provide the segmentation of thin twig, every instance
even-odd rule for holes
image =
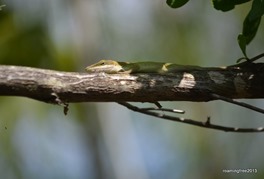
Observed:
[[[215,94],[211,94],[211,95],[213,98],[213,99],[226,101],[227,102],[238,105],[239,106],[241,106],[252,110],[260,113],[264,114],[264,110],[260,108],[254,106],[246,103],[236,101],[230,98],[225,97],[220,95]]]
[[[142,110],[149,111],[153,110],[158,111],[169,112],[174,113],[183,114],[186,112],[184,110],[176,109],[161,108],[139,108]]]
[[[237,62],[239,62],[244,59],[247,60],[243,62],[235,65],[235,66],[244,64],[248,63],[251,63],[263,57],[264,57],[264,53],[262,53],[252,58],[248,59],[247,57],[243,57],[238,59]]]
[[[251,63],[263,57],[264,57],[264,53],[262,53],[248,60],[248,62],[252,62]]]
[[[152,102],[159,108],[162,108],[162,105],[157,101],[156,102]]]
[[[216,125],[211,123],[210,118],[209,116],[206,121],[207,122],[194,121],[196,120],[181,118],[167,115],[154,112],[150,111],[142,110],[142,109],[130,104],[126,102],[118,102],[118,104],[119,104],[126,107],[131,110],[148,115],[156,117],[163,119],[179,122],[193,125],[205,128],[207,128],[224,131],[227,132],[239,132],[243,133],[256,132],[263,132],[264,130],[264,128],[263,127],[253,128],[243,128],[231,127]]]

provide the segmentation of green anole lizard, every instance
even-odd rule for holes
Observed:
[[[133,62],[135,63],[127,62],[122,62],[111,60],[102,60],[98,62],[85,68],[85,70],[89,73],[97,73],[102,72],[110,74],[125,73],[152,73],[165,74],[179,72],[184,71],[186,72],[191,71],[212,70],[223,70],[227,68],[228,67],[208,67],[206,68],[198,66],[184,65],[175,64],[171,63],[153,62]]]
[[[181,65],[172,63],[154,62],[149,61],[143,62],[122,62],[111,60],[101,60],[98,62],[85,68],[85,70],[89,73],[97,73],[102,72],[110,74],[123,73],[152,73],[165,74],[179,72],[184,71],[182,72],[194,71],[215,70],[223,70],[228,68],[232,68],[241,67],[245,65],[251,64],[256,60],[264,56],[264,54],[261,54],[251,59],[248,59],[244,62],[229,66],[223,67],[205,67],[186,65]]]
[[[100,60],[99,62],[89,66],[85,68],[86,71],[90,73],[97,73],[102,72],[110,74],[123,73],[154,73],[163,74],[177,72],[181,71],[200,70],[204,70],[206,69],[199,66],[181,65],[171,63],[153,62],[147,62],[149,61],[143,62],[122,62],[111,60]]]

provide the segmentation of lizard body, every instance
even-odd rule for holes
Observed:
[[[193,71],[214,70],[224,70],[230,68],[235,69],[239,69],[242,67],[254,65],[254,63],[253,62],[263,57],[264,57],[264,53],[261,54],[256,56],[250,59],[246,58],[245,57],[246,61],[237,64],[224,67],[206,67],[206,68],[198,66],[184,65],[175,64],[171,63],[155,62],[146,61],[148,62],[122,62],[111,60],[101,60],[98,62],[85,68],[85,70],[89,73],[95,73],[102,72],[111,74],[120,73],[157,73],[161,74],[172,73],[183,71]],[[242,58],[238,60],[245,59],[243,58]]]
[[[256,56],[250,59],[246,58],[245,57],[246,61],[237,64],[224,67],[208,67],[204,68],[199,66],[184,65],[180,65],[172,63],[154,62],[136,62],[132,63],[128,62],[120,62],[112,60],[101,60],[98,62],[85,68],[85,70],[89,73],[97,73],[102,72],[111,74],[118,73],[157,73],[161,74],[172,73],[181,71],[185,71],[216,70],[223,70],[228,68],[239,69],[242,67],[254,65],[254,63],[253,62],[263,57],[264,57],[264,53],[261,54]],[[245,58],[241,58],[240,60]]]
[[[170,63],[156,62],[147,62],[149,61],[143,62],[120,62],[112,60],[100,60],[99,62],[89,66],[85,68],[86,71],[90,73],[95,73],[102,72],[110,74],[121,73],[155,73],[162,74],[178,72],[181,71],[203,70],[207,69],[199,66],[183,65],[182,65]],[[218,68],[216,69],[220,69],[222,68]]]

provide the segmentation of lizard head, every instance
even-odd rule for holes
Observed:
[[[117,73],[121,71],[123,71],[123,67],[118,63],[121,63],[113,60],[100,60],[100,61],[92,65],[86,67],[85,70],[89,73],[97,73],[102,72],[112,74]]]

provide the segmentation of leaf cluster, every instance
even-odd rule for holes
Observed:
[[[244,20],[243,25],[242,33],[239,34],[237,40],[238,38],[238,44],[246,59],[247,57],[248,59],[246,52],[246,48],[249,43],[253,40],[258,30],[261,20],[262,15],[263,17],[264,11],[264,0],[253,0],[251,8],[248,13]],[[236,5],[239,5],[248,2],[252,0],[212,0],[213,7],[217,10],[220,10],[224,12],[229,11],[234,9]],[[177,8],[181,7],[186,4],[189,0],[166,0],[167,4],[172,8]]]

